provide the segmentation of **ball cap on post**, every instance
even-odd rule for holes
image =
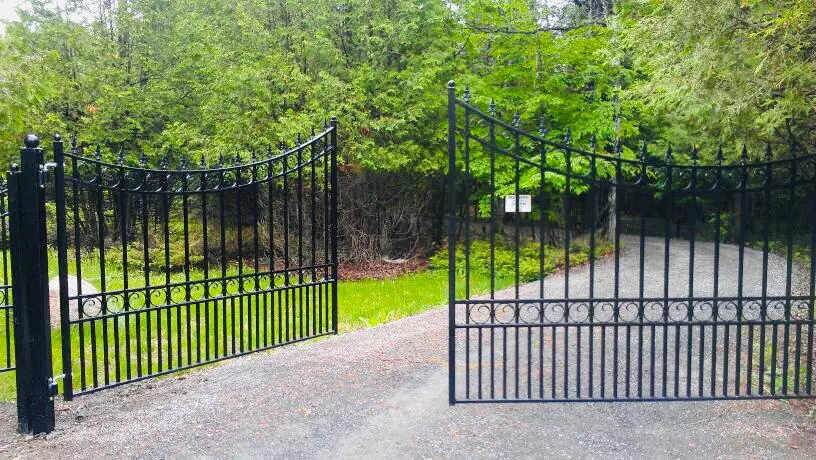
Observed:
[[[24,140],[24,144],[26,148],[38,148],[40,143],[40,139],[35,135],[33,134],[29,134],[25,136]]]

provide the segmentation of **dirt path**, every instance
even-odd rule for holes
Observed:
[[[447,405],[447,310],[439,309],[370,329],[242,358],[181,376],[135,384],[58,404],[58,430],[44,439],[27,439],[14,433],[14,405],[0,406],[0,457],[73,458],[124,457],[156,458],[195,457],[369,458],[486,457],[725,458],[816,458],[815,428],[804,407],[778,401],[554,404]]]

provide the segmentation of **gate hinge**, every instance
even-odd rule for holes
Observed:
[[[48,181],[48,179],[50,174],[50,170],[55,169],[58,165],[54,162],[47,162],[40,166],[39,177],[39,184],[42,189]]]

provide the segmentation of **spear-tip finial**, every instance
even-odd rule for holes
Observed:
[[[101,149],[99,145],[97,143],[96,149],[95,147],[94,157],[96,160],[100,160],[101,158]]]
[[[669,164],[673,162],[673,152],[670,144],[669,146],[668,144],[665,155],[665,160],[667,164]]]
[[[547,116],[543,115],[540,117],[539,128],[539,132],[541,136],[542,136],[546,135],[547,131],[546,124],[546,117]]]
[[[139,162],[142,167],[146,166],[148,161],[145,151],[142,149],[141,148]]]
[[[748,153],[747,146],[744,144],[741,152],[740,159],[741,164],[743,165],[747,164],[748,160]]]
[[[699,156],[698,150],[696,146],[693,146],[692,148],[691,157],[693,166],[698,166]]]
[[[639,154],[640,161],[644,163],[647,161],[648,155],[648,151],[647,142],[644,140],[642,143],[641,148]]]
[[[123,165],[125,161],[125,154],[124,149],[120,148],[118,154],[117,161],[119,165]]]
[[[564,137],[564,143],[567,145],[569,145],[571,141],[571,129],[569,128],[567,128]]]
[[[206,169],[206,162],[204,154],[202,153],[200,156],[199,163],[199,167],[202,169]]]
[[[489,104],[489,114],[491,117],[495,117],[496,113],[496,105],[495,100],[491,98],[491,100]]]
[[[622,153],[622,144],[620,139],[618,137],[615,142],[614,148],[614,152],[616,156],[620,157]]]
[[[721,143],[718,147],[716,155],[716,160],[717,166],[721,166],[723,162],[724,158],[722,147]]]
[[[463,101],[466,103],[470,103],[471,97],[471,93],[469,87],[469,85],[466,85],[463,95]]]
[[[520,114],[519,112],[515,112],[511,123],[513,127],[518,128],[520,121]]]
[[[593,133],[590,137],[590,147],[594,154],[597,148],[597,142],[596,135]]]

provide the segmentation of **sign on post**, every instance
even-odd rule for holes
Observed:
[[[517,205],[516,201],[518,196],[518,212],[523,213],[530,213],[532,209],[532,202],[531,195],[506,195],[505,198],[505,213],[513,213],[517,211]]]

